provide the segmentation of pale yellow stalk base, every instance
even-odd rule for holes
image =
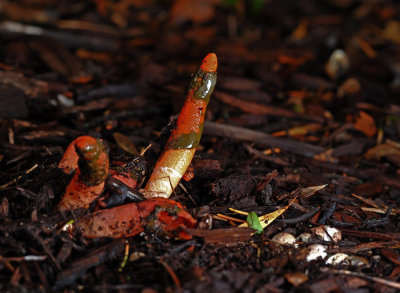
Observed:
[[[191,162],[196,151],[194,147],[193,149],[175,149],[165,150],[161,157],[157,163],[155,168],[145,188],[147,192],[144,194],[146,198],[150,198],[157,194],[167,198],[171,195],[173,191],[178,184],[181,178],[186,171]]]

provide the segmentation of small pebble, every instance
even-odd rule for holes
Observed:
[[[333,78],[331,79],[336,79],[342,75],[349,69],[350,65],[350,63],[347,54],[341,49],[336,49],[331,55],[328,61],[325,66],[325,71],[329,77]]]

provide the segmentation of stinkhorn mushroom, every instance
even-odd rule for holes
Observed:
[[[75,174],[67,187],[63,197],[57,208],[62,211],[78,209],[79,208],[89,208],[90,204],[97,199],[104,189],[105,180],[108,174],[109,164],[109,159],[104,145],[101,140],[88,136],[80,136],[69,145],[59,165],[64,172],[70,174],[75,170]]]
[[[131,203],[97,211],[76,219],[75,225],[81,232],[84,237],[91,238],[111,237],[116,238],[130,237],[146,232],[168,237],[176,237],[182,239],[188,239],[192,237],[183,229],[195,227],[196,221],[179,203],[165,198],[153,198],[136,203]],[[101,140],[88,136],[81,136],[74,140],[67,149],[59,165],[66,173],[76,172],[67,188],[64,195],[58,206],[59,211],[73,210],[80,208],[88,208],[102,194],[108,174],[109,162],[108,155]],[[137,186],[134,168],[129,172],[125,167],[120,170],[114,171],[108,179],[108,188],[120,190],[123,197],[135,197],[136,201],[142,199],[140,193],[136,193],[129,185]],[[112,196],[103,201],[106,207],[118,204],[118,200]],[[120,180],[124,180],[127,184]]]
[[[178,203],[168,199],[154,196],[154,194],[169,197],[189,166],[195,153],[201,137],[207,106],[216,83],[217,73],[217,56],[213,53],[209,53],[204,59],[197,73],[193,76],[185,103],[177,120],[177,125],[170,137],[163,151],[145,188],[145,197],[155,197],[136,203],[132,203],[101,210],[76,219],[76,225],[85,237],[92,238],[108,237],[117,238],[134,236],[142,232],[147,232],[159,234],[169,237],[176,237],[189,240],[191,236],[183,228],[194,228],[197,221]],[[88,208],[93,201],[97,199],[103,190],[105,181],[109,171],[109,160],[104,146],[100,140],[87,136],[81,136],[71,143],[59,165],[68,174],[75,170],[75,174],[65,193],[59,205],[59,210],[71,210],[79,208]],[[134,188],[137,181],[131,179],[126,171],[120,172],[110,172],[116,181],[113,186],[125,183]]]
[[[135,236],[142,232],[146,232],[160,236],[175,237],[182,239],[189,239],[192,237],[183,228],[194,228],[196,224],[196,220],[178,203],[169,199],[161,198],[153,198],[137,203],[131,203],[109,209],[100,210],[88,215],[79,218],[76,223],[83,236],[89,238],[97,238],[106,237],[119,238]]]
[[[184,105],[177,119],[176,127],[173,131],[145,187],[144,195],[148,198],[156,196],[160,196],[168,198],[172,193],[190,164],[195,153],[201,137],[207,106],[216,83],[217,75],[217,56],[213,53],[209,53],[204,59],[199,69],[192,79]]]

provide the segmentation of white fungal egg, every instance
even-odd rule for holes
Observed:
[[[343,253],[336,253],[328,258],[325,263],[328,265],[337,265],[341,264],[348,259],[349,256],[347,254]]]
[[[309,243],[312,238],[312,234],[308,232],[305,232],[301,234],[297,237],[298,242],[299,241],[305,243]]]
[[[324,259],[327,255],[326,250],[327,250],[327,246],[318,244],[313,244],[308,247],[308,254],[306,258],[307,261],[310,262],[316,260],[320,258]]]
[[[365,258],[357,256],[350,255],[350,256],[344,253],[336,253],[328,258],[325,263],[328,265],[332,265],[335,266],[339,265],[344,266],[358,267],[369,266],[368,262]]]
[[[341,50],[342,49],[338,49],[334,51],[333,51],[329,58],[329,59],[325,65],[325,71],[332,79],[336,79],[349,69],[350,65],[349,59],[345,51]]]
[[[312,229],[311,229],[314,234],[321,239],[325,241],[332,242],[337,242],[341,240],[341,231],[336,228],[328,226],[319,226]]]
[[[271,239],[271,240],[281,245],[286,245],[291,246],[295,244],[296,242],[296,238],[291,234],[286,232],[282,232],[277,234]]]
[[[369,267],[369,264],[368,260],[363,257],[359,256],[349,256],[348,260],[346,261],[348,262],[350,266],[355,267],[362,267],[364,266]]]

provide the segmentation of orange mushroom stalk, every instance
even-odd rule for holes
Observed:
[[[104,188],[104,183],[108,174],[109,164],[109,159],[104,144],[98,139],[88,136],[80,136],[69,145],[58,167],[62,168],[65,173],[72,173],[75,169],[75,173],[71,181],[67,187],[63,197],[57,208],[62,211],[71,210],[81,208],[89,208],[90,204],[101,194]]]
[[[173,131],[155,167],[153,172],[146,185],[144,195],[148,198],[155,196],[169,197],[187,169],[193,158],[201,137],[207,106],[216,83],[217,75],[217,56],[213,53],[209,53],[204,59],[198,71],[193,77],[190,85],[185,103],[178,117],[176,127]]]

